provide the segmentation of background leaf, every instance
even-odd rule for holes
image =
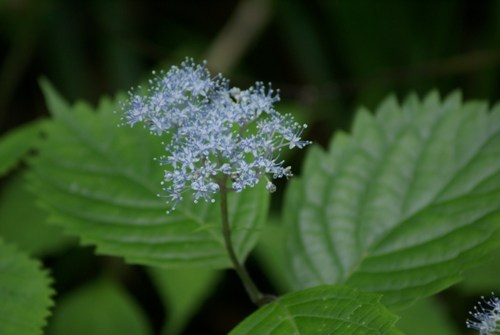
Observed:
[[[41,146],[41,153],[32,160],[33,172],[31,179],[33,188],[45,208],[51,212],[50,220],[63,226],[66,231],[80,236],[84,244],[95,244],[99,253],[121,256],[134,263],[164,267],[181,266],[202,266],[218,268],[229,266],[220,230],[220,214],[218,204],[195,204],[187,197],[170,215],[166,214],[167,205],[157,195],[161,190],[163,170],[152,158],[160,156],[163,149],[160,138],[153,136],[141,128],[117,127],[121,120],[112,112],[117,108],[108,100],[103,100],[96,113],[87,105],[79,103],[71,109],[48,84],[43,83],[44,92],[55,121],[47,127],[47,139]],[[229,215],[233,233],[232,238],[238,255],[242,261],[256,243],[260,228],[266,217],[269,197],[262,182],[258,187],[240,193],[232,192],[229,197]]]
[[[150,267],[148,269],[167,309],[167,316],[163,333],[172,335],[181,334],[188,321],[197,311],[211,292],[221,276],[222,272],[205,268],[165,269]]]
[[[50,280],[46,273],[40,269],[40,264],[19,251],[14,247],[5,243],[0,239],[0,334],[5,335],[38,335],[42,334],[42,328],[49,313],[49,308],[52,304],[51,298],[52,292],[50,285]]]
[[[463,105],[459,94],[453,94],[441,102],[437,93],[431,93],[422,102],[412,95],[400,107],[394,98],[388,98],[379,108],[375,117],[365,110],[359,112],[354,122],[352,135],[337,133],[328,152],[312,147],[306,160],[302,179],[294,182],[288,191],[285,212],[285,222],[289,223],[288,249],[289,261],[296,287],[303,288],[326,283],[346,283],[365,291],[384,293],[384,303],[395,305],[403,305],[415,299],[433,294],[459,281],[462,270],[475,264],[493,247],[495,234],[500,224],[500,107],[488,112],[485,104],[473,102]]]
[[[65,335],[69,334],[76,335],[121,335],[125,334],[134,335],[143,335],[152,334],[148,322],[142,312],[132,299],[116,284],[110,280],[101,279],[84,287],[79,288],[78,290],[66,296],[57,306],[54,312],[54,317],[51,319],[48,334],[51,335]]]
[[[17,128],[4,135],[0,140],[0,176],[3,175],[16,165],[19,160],[31,149],[35,146],[38,139],[43,122],[35,121]]]
[[[16,244],[24,251],[37,256],[50,254],[75,241],[63,235],[61,228],[47,223],[47,213],[35,205],[35,197],[25,189],[25,173],[20,173],[8,179],[0,191],[0,235],[5,241]]]
[[[292,334],[296,335],[349,334],[403,334],[394,327],[397,317],[389,312],[379,301],[380,295],[361,293],[347,287],[327,286],[320,286],[288,294],[279,298],[275,301],[262,307],[246,319],[233,330],[229,335],[260,334],[287,335]]]
[[[397,327],[407,335],[419,335],[423,334],[430,335],[452,335],[461,334],[460,330],[452,321],[449,315],[447,315],[443,305],[441,305],[439,301],[433,298],[426,298],[418,301],[405,310],[399,312],[398,315],[401,319],[397,323]]]
[[[475,267],[464,272],[464,280],[459,285],[460,290],[475,296],[479,296],[488,292],[494,291],[498,290],[500,274],[500,249],[497,248],[492,254],[490,258],[479,266]]]
[[[261,266],[278,293],[286,293],[292,291],[293,287],[286,266],[286,258],[284,244],[284,227],[276,216],[272,216],[268,219],[268,223],[264,227],[258,244],[255,250],[255,257]]]

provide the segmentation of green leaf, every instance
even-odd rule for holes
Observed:
[[[480,261],[498,241],[493,238],[500,225],[500,106],[488,112],[485,104],[473,102],[463,105],[459,94],[452,94],[442,102],[436,93],[431,93],[422,102],[412,95],[400,107],[392,96],[381,104],[375,117],[363,109],[358,114],[354,123],[352,135],[337,133],[327,153],[317,147],[311,148],[305,163],[303,178],[294,182],[289,188],[284,212],[289,231],[287,241],[288,261],[295,284],[298,289],[323,284],[344,283],[365,291],[383,293],[385,303],[391,305],[403,305],[421,297],[431,295],[459,281],[461,271]]]
[[[25,173],[12,176],[7,180],[0,193],[0,236],[6,241],[18,245],[21,249],[34,255],[46,255],[60,249],[66,245],[72,243],[72,239],[67,237],[62,234],[61,228],[53,225],[47,224],[47,214],[35,205],[35,197],[25,189]]]
[[[440,305],[438,300],[431,298],[427,298],[418,301],[406,309],[398,313],[400,319],[397,323],[398,328],[407,335],[419,335],[423,334],[428,335],[451,335],[460,334],[460,331],[450,318],[446,313],[445,309]]]
[[[236,327],[229,335],[261,334],[286,335],[292,334],[296,335],[349,334],[403,334],[394,327],[397,317],[386,309],[379,301],[380,295],[364,293],[359,292],[347,287],[330,286],[324,285],[288,294],[279,298],[275,301],[260,308]]]
[[[42,122],[38,121],[27,124],[17,128],[4,135],[0,140],[0,176],[5,174],[16,165],[21,158],[31,149],[35,146],[37,141],[38,141]]]
[[[54,312],[54,315],[50,322],[48,334],[53,335],[65,335],[69,334],[76,335],[120,335],[124,334],[137,335],[143,335],[152,334],[147,320],[140,309],[128,294],[116,284],[109,280],[100,280],[81,288],[65,297],[58,304]]]
[[[51,295],[50,280],[46,273],[40,269],[40,264],[19,251],[14,247],[5,243],[0,239],[0,334],[5,335],[37,335],[42,334],[42,328],[45,324],[45,320],[49,313],[49,308],[52,304]]]
[[[161,139],[140,128],[118,127],[119,117],[113,113],[117,106],[104,99],[95,114],[88,105],[82,103],[70,108],[46,82],[43,86],[48,105],[54,120],[47,129],[47,139],[41,146],[41,153],[32,160],[31,184],[44,207],[50,211],[52,221],[63,226],[67,232],[80,236],[83,243],[96,245],[98,252],[125,257],[129,262],[153,266],[170,267],[203,266],[217,268],[230,267],[220,230],[220,210],[218,204],[201,203],[195,204],[187,197],[171,214],[166,214],[167,205],[156,195],[162,192],[160,184],[164,171],[153,159],[162,155]],[[229,217],[233,232],[232,237],[238,257],[243,261],[257,241],[260,227],[265,221],[269,199],[263,182],[257,187],[240,193],[232,192],[229,197]]]
[[[164,269],[150,267],[148,269],[167,309],[167,318],[163,333],[172,335],[181,334],[188,321],[197,311],[213,290],[221,275],[220,271],[204,268]]]

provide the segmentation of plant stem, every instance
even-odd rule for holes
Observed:
[[[243,264],[239,262],[233,247],[231,237],[231,230],[228,215],[227,197],[228,191],[224,182],[220,186],[220,203],[222,222],[222,233],[226,249],[234,269],[240,278],[252,302],[259,306],[269,302],[270,298],[262,294],[249,275]]]

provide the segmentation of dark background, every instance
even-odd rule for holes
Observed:
[[[86,1],[48,0],[0,0],[0,135],[26,122],[48,115],[37,80],[45,75],[70,102],[81,99],[96,103],[101,95],[113,95],[118,91],[125,91],[146,79],[152,69],[167,68],[188,56],[200,61],[207,58],[210,69],[231,78],[233,84],[245,88],[257,81],[272,82],[281,92],[284,109],[292,110],[311,126],[307,138],[325,146],[335,129],[347,129],[355,109],[362,104],[372,109],[388,94],[394,92],[400,99],[413,90],[421,95],[436,88],[443,96],[458,88],[467,99],[485,99],[494,104],[500,96],[500,1],[455,0],[415,1],[385,0],[274,0],[210,1],[92,0]],[[228,273],[185,334],[223,334],[253,310],[233,273]],[[92,248],[75,248],[44,260],[52,270],[60,297],[101,271],[111,261],[103,257],[94,257]],[[130,267],[125,284],[147,312],[157,330],[161,327],[163,308],[149,280],[139,267]],[[261,275],[258,265],[251,259],[250,270]],[[273,289],[262,275],[258,280],[266,289]],[[300,172],[300,154],[293,159]]]
[[[207,59],[212,70],[221,71],[238,86],[247,87],[257,80],[273,83],[274,87],[280,88],[283,99],[301,107],[310,122],[325,129],[319,142],[324,143],[336,127],[348,127],[351,114],[359,104],[373,108],[387,93],[394,92],[401,98],[411,91],[423,94],[436,87],[443,95],[460,88],[466,98],[480,98],[495,102],[498,98],[500,51],[500,1],[431,0],[417,1],[324,0],[162,1],[100,0],[78,1],[50,0],[1,0],[0,7],[0,132],[47,113],[43,103],[37,79],[45,75],[68,100],[85,99],[95,103],[101,95],[124,91],[144,80],[153,68],[167,68],[189,55],[197,60]]]

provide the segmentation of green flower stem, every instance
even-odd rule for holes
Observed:
[[[240,278],[252,302],[259,306],[269,302],[271,298],[261,293],[243,265],[239,261],[233,247],[231,237],[231,230],[228,215],[227,197],[228,191],[224,181],[220,186],[220,203],[222,222],[222,233],[226,249],[234,269]]]

